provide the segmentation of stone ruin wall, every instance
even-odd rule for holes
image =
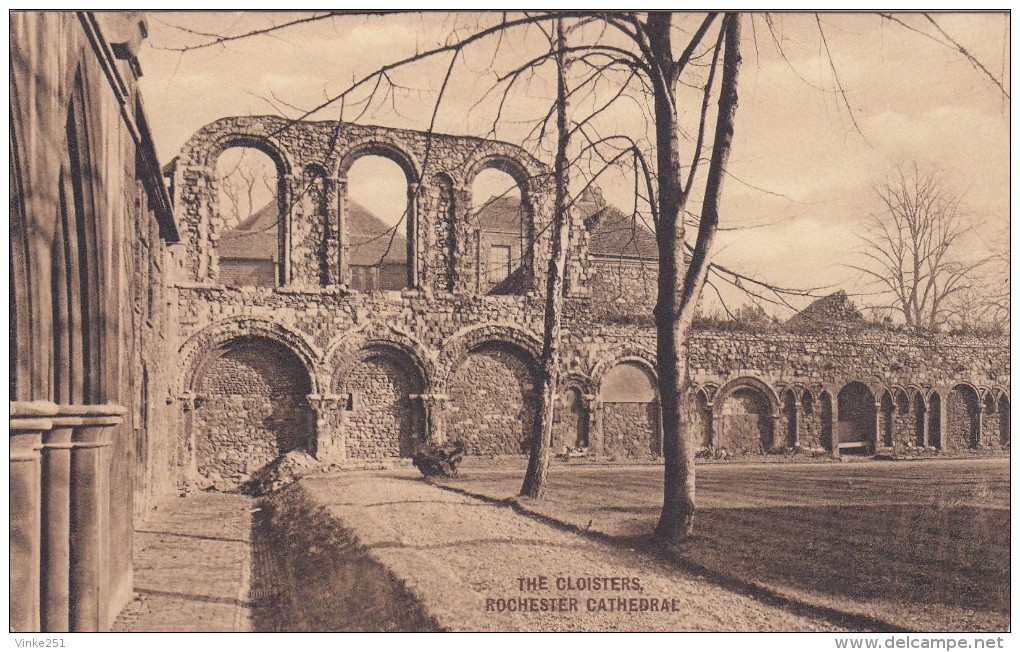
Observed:
[[[196,134],[178,159],[173,182],[184,244],[174,252],[178,277],[175,287],[179,384],[174,389],[182,413],[183,446],[191,455],[184,474],[201,482],[240,483],[271,454],[281,454],[304,428],[304,448],[323,459],[349,465],[405,457],[423,440],[463,439],[474,456],[522,455],[528,450],[524,436],[534,419],[537,365],[544,304],[536,278],[519,295],[481,296],[472,293],[467,245],[478,235],[468,220],[470,179],[487,165],[517,172],[539,233],[547,223],[552,200],[545,167],[511,144],[333,123],[305,123],[289,128],[274,118],[233,118],[214,123]],[[689,367],[693,383],[687,427],[698,446],[740,454],[795,448],[841,452],[840,433],[872,428],[870,449],[1008,447],[1008,342],[833,331],[803,335],[697,332],[689,342]],[[575,222],[564,311],[561,397],[572,397],[555,425],[557,448],[583,446],[602,460],[656,459],[661,447],[657,403],[620,400],[602,392],[602,379],[618,364],[641,365],[654,375],[654,333],[648,319],[655,270],[586,256],[587,235]],[[287,189],[302,175],[316,177],[283,228],[291,243],[289,282],[277,288],[220,286],[216,281],[216,242],[222,225],[215,208],[215,158],[227,145],[258,145],[278,161]],[[411,290],[365,294],[350,290],[344,263],[344,172],[359,152],[401,159],[413,188]],[[230,375],[249,378],[264,405],[252,408],[250,389],[209,393],[225,368],[251,346],[286,348],[287,390],[258,356]],[[852,400],[876,403],[866,422],[840,423],[841,390]],[[534,246],[534,269],[544,269],[548,244],[540,236]],[[284,420],[263,416],[267,403],[286,407]],[[216,439],[232,420],[239,424],[226,440]],[[431,163],[423,166],[426,145]]]

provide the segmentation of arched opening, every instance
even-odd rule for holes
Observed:
[[[875,403],[873,395],[869,388],[861,382],[853,381],[844,387],[838,394],[838,439],[841,453],[866,453],[871,451],[876,440]]]
[[[604,453],[618,457],[639,458],[661,455],[661,434],[657,384],[651,370],[644,364],[634,361],[624,361],[613,366],[604,376],[600,385],[600,397],[602,408]]]
[[[530,290],[530,273],[532,238],[532,215],[527,199],[517,181],[506,172],[493,168],[488,168],[477,174],[472,183],[472,206],[468,220],[475,225],[477,232],[475,248],[477,292],[481,294],[520,294]]]
[[[196,396],[194,420],[195,460],[199,475],[218,486],[231,487],[241,484],[262,467],[281,455],[294,450],[311,450],[314,431],[312,412],[306,402],[311,386],[308,371],[297,355],[280,342],[260,336],[248,336],[231,340],[208,355],[196,377]]]
[[[997,405],[999,420],[999,442],[1002,447],[1010,447],[1010,412],[1009,399],[1004,393],[998,400]]]
[[[577,387],[568,387],[560,393],[559,399],[554,418],[552,449],[554,453],[562,452],[569,448],[575,449],[588,447],[587,412],[581,392]]]
[[[941,404],[941,397],[937,392],[933,392],[929,397],[928,402],[928,439],[929,445],[939,449],[943,448],[944,444],[942,433]]]
[[[367,154],[357,158],[346,172],[347,197],[343,203],[347,236],[347,258],[352,289],[363,291],[393,291],[411,287],[410,267],[415,198],[411,195],[409,184],[412,180],[398,163],[385,155]]]
[[[820,443],[824,449],[833,452],[833,420],[832,401],[831,394],[827,391],[822,390],[819,397],[820,409]]]
[[[961,384],[954,387],[949,394],[947,410],[948,429],[945,444],[946,448],[952,450],[978,447],[980,439],[980,418],[979,413],[980,407],[978,395],[974,388],[968,385]]]
[[[789,448],[795,448],[798,444],[799,422],[799,416],[796,403],[796,397],[793,391],[787,390],[783,395],[783,416],[785,424],[785,436],[784,445]]]
[[[773,421],[771,404],[764,392],[755,386],[743,385],[736,388],[726,396],[721,407],[723,438],[724,446],[731,451],[741,452],[747,454],[761,454],[773,449]]]
[[[924,447],[928,445],[928,439],[926,435],[926,422],[927,414],[923,397],[920,393],[914,395],[913,406],[913,413],[914,417],[913,422],[913,443],[919,447]]]
[[[424,427],[421,402],[410,397],[422,393],[424,386],[423,379],[413,363],[405,354],[387,347],[375,347],[359,354],[359,360],[351,368],[336,391],[347,400],[342,402],[347,410],[347,455],[353,458],[371,458],[412,457],[418,445],[424,441]]]
[[[248,146],[232,146],[222,152],[217,159],[216,172],[218,214],[222,224],[217,247],[219,266],[218,282],[223,285],[238,286],[274,287],[285,283],[285,245],[283,235],[287,211],[281,206],[281,188],[282,178],[276,164],[269,156],[258,149]]]
[[[448,382],[448,391],[451,417],[448,422],[448,439],[463,441],[470,455],[520,455],[529,451],[537,410],[536,368],[532,356],[513,344],[502,342],[489,342],[473,347],[454,369]]]
[[[881,422],[882,444],[886,447],[894,447],[894,420],[895,406],[892,396],[889,391],[883,393],[881,404]]]

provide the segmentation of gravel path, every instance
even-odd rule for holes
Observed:
[[[439,489],[421,481],[412,472],[379,473],[364,472],[305,478],[300,484],[312,500],[328,508],[420,601],[425,610],[445,629],[465,631],[836,631],[833,623],[796,615],[718,586],[670,566],[646,553],[613,547],[564,531],[518,514],[508,508]],[[557,588],[557,582],[619,577],[616,590]],[[567,607],[562,611],[510,611],[510,602],[523,598],[546,599],[546,608]],[[548,590],[521,591],[518,578],[534,578],[547,577]],[[652,599],[669,606],[669,611],[607,610],[623,603],[630,609],[652,606]]]

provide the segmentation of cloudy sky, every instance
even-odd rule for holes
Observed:
[[[964,196],[967,218],[975,227],[965,246],[976,257],[1009,239],[1009,102],[984,73],[956,52],[936,42],[940,28],[968,50],[1009,92],[1009,19],[1007,14],[935,14],[936,27],[922,15],[896,15],[903,25],[868,14],[789,14],[745,19],[736,131],[722,206],[722,227],[716,261],[778,284],[861,288],[851,268],[863,219],[876,208],[873,188],[899,164],[913,161],[942,170],[949,189]],[[184,53],[175,49],[210,41],[204,34],[235,35],[295,19],[295,14],[226,13],[149,13],[150,36],[142,51],[142,90],[161,161],[169,161],[194,131],[221,116],[249,114],[294,114],[318,105],[373,69],[438,44],[492,17],[438,13],[374,17],[338,17]],[[482,96],[497,74],[541,50],[543,35],[534,30],[506,35],[497,52],[495,40],[478,45],[459,59],[436,125],[440,132],[485,135],[491,127],[494,105]],[[359,119],[363,123],[425,129],[449,60],[446,56],[393,74],[402,89],[384,102],[374,102]],[[495,136],[519,143],[555,90],[541,73],[513,94]],[[380,189],[394,183],[386,164],[364,164],[361,201],[382,214],[392,210]],[[611,174],[601,183],[607,199],[623,206],[632,202],[631,182]],[[632,127],[643,119],[637,101],[618,108],[604,128]],[[341,109],[336,103],[315,114],[314,119],[338,119]],[[684,16],[679,29],[693,31],[701,16]],[[348,102],[342,117],[352,120],[363,107]],[[838,93],[833,68],[846,97]]]

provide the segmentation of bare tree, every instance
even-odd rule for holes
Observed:
[[[863,264],[851,266],[870,279],[868,284],[911,326],[935,330],[947,320],[951,299],[974,286],[976,270],[985,262],[967,260],[960,256],[961,242],[969,227],[962,219],[962,197],[952,191],[938,171],[924,168],[915,163],[897,168],[888,179],[874,188],[882,210],[870,214],[861,237]]]
[[[533,432],[528,468],[520,493],[533,498],[542,498],[549,464],[549,451],[554,420],[553,413],[559,378],[559,356],[562,310],[562,300],[569,234],[568,205],[569,166],[568,151],[570,136],[567,119],[568,105],[565,52],[566,42],[563,17],[556,19],[556,37],[555,41],[557,78],[556,120],[557,148],[554,166],[555,202],[552,229],[552,249],[546,281],[546,301],[544,319],[543,346],[541,358],[541,387],[538,420]]]
[[[376,95],[389,102],[401,88],[394,80],[394,72],[434,56],[450,61],[432,109],[427,131],[430,135],[456,66],[467,48],[486,39],[502,44],[507,36],[536,27],[545,29],[566,18],[588,25],[591,31],[569,44],[562,42],[496,79],[503,92],[489,137],[493,135],[508,96],[521,79],[534,79],[536,69],[566,54],[587,74],[552,102],[545,118],[537,120],[533,132],[541,146],[553,120],[562,128],[557,131],[557,165],[565,185],[567,168],[559,168],[566,105],[585,106],[588,114],[572,116],[566,138],[578,137],[583,153],[569,160],[569,169],[592,186],[609,167],[627,162],[634,173],[635,205],[633,215],[637,220],[639,201],[646,209],[655,232],[658,254],[657,300],[654,313],[659,390],[665,463],[663,505],[654,536],[664,542],[677,542],[692,534],[695,508],[694,448],[682,428],[682,404],[690,384],[683,351],[709,273],[762,299],[784,290],[710,262],[720,219],[722,188],[734,131],[742,15],[711,13],[693,17],[675,12],[541,12],[489,15],[472,29],[457,28],[444,43],[380,67],[353,81],[348,88],[291,117],[302,120],[334,104],[341,106],[341,121],[347,101],[363,107],[355,120],[367,110]],[[641,104],[646,130],[639,134],[603,133],[594,120],[617,101]],[[540,496],[548,447],[539,446],[524,493]],[[558,296],[547,297],[545,360],[556,360],[548,324],[555,321]],[[533,442],[546,443],[545,433],[551,426],[553,405],[550,400],[536,421]],[[218,46],[244,36],[198,35],[207,39],[192,49]],[[249,33],[255,35],[334,16],[330,14],[304,18]],[[544,367],[543,403],[555,385],[549,379],[557,372],[553,362],[551,370]],[[701,92],[700,105],[684,111],[692,90]],[[945,35],[927,36],[949,47],[955,43]],[[358,90],[369,90],[369,99],[355,100]],[[571,101],[583,97],[595,97],[594,104]],[[557,187],[557,213],[565,197]],[[693,116],[693,125],[681,124],[681,116]],[[846,104],[846,94],[836,77],[839,94]],[[820,19],[817,26],[828,54]],[[882,19],[900,22],[894,15],[882,15]],[[703,74],[685,78],[692,68]],[[546,289],[556,293],[554,278]],[[692,226],[693,238],[687,238],[687,225]],[[960,54],[975,63],[968,51]],[[684,158],[682,142],[690,148]],[[700,189],[700,215],[696,208]]]

